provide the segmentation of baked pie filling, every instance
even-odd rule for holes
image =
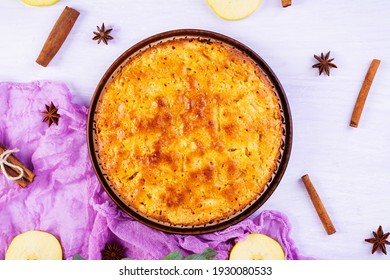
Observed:
[[[176,39],[153,46],[133,56],[112,79],[103,92],[96,113],[97,148],[102,167],[115,191],[127,205],[149,218],[175,225],[193,226],[216,222],[233,215],[255,200],[263,192],[275,169],[282,139],[282,124],[278,100],[272,86],[259,67],[244,53],[223,43],[193,39]]]

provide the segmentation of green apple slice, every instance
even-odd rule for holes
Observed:
[[[33,6],[47,6],[52,5],[58,2],[60,0],[20,0],[23,2],[28,5]]]
[[[246,239],[242,241],[238,241],[233,247],[230,253],[229,259],[232,260],[285,260],[285,256],[284,251],[280,244],[275,240],[264,234],[253,233],[248,235]]]
[[[60,244],[58,240],[51,234],[46,232],[33,230],[22,233],[16,236],[11,242],[6,253],[5,259],[8,260],[62,260],[62,249]]]
[[[248,16],[254,12],[259,6],[262,0],[207,0],[208,4],[214,11],[217,15],[224,19],[231,20],[237,20],[242,19]]]

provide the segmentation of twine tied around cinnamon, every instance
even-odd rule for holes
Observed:
[[[1,170],[7,179],[14,181],[21,179],[24,175],[24,170],[19,166],[15,165],[11,163],[7,160],[9,156],[13,153],[19,152],[19,150],[17,149],[14,149],[10,150],[6,150],[1,154],[0,155],[0,166]],[[19,175],[15,176],[12,176],[8,174],[5,167],[7,166],[18,171]]]

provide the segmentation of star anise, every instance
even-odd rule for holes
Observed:
[[[106,30],[104,23],[103,23],[101,27],[97,26],[97,28],[98,32],[92,32],[96,35],[91,39],[96,40],[98,40],[98,43],[99,45],[102,40],[106,45],[108,45],[108,41],[114,39],[110,34],[112,30],[112,28]]]
[[[372,253],[373,255],[379,247],[385,255],[387,255],[387,251],[385,245],[390,245],[390,242],[386,240],[389,237],[390,233],[390,232],[389,232],[385,234],[383,233],[382,226],[380,225],[376,232],[373,232],[374,238],[366,239],[365,240],[365,241],[373,244]]]
[[[324,71],[329,77],[330,73],[330,68],[337,68],[337,66],[333,63],[332,62],[334,59],[335,58],[329,59],[330,54],[330,50],[325,56],[323,55],[325,54],[321,53],[321,57],[314,55],[314,58],[320,62],[312,66],[314,68],[318,68],[319,70],[319,75],[321,75]]]
[[[49,105],[45,105],[46,109],[46,111],[41,113],[45,114],[45,116],[42,121],[44,122],[48,122],[48,126],[50,127],[54,122],[57,126],[60,116],[60,114],[58,114],[58,108],[56,108],[52,101],[49,107]]]
[[[107,243],[105,246],[105,250],[104,248],[101,252],[103,261],[104,260],[120,260],[124,258],[125,257],[123,254],[123,248],[118,245],[115,243],[111,244]]]

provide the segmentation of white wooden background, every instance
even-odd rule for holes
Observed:
[[[390,0],[293,0],[292,7],[282,8],[279,0],[263,0],[259,9],[248,18],[238,21],[226,21],[215,15],[204,0],[118,0],[112,1],[62,0],[51,7],[30,7],[17,0],[0,0],[1,31],[0,36],[0,81],[27,82],[42,79],[47,79],[65,82],[74,94],[76,102],[88,106],[95,88],[102,75],[114,60],[129,47],[148,36],[167,30],[183,28],[195,28],[211,30],[237,39],[257,52],[274,70],[284,87],[291,107],[294,130],[292,155],[284,177],[276,191],[261,209],[270,209],[282,211],[288,216],[292,225],[292,236],[302,254],[322,259],[390,259],[379,252],[371,256],[371,245],[363,241],[381,224],[385,231],[390,231],[390,39]],[[66,5],[77,9],[81,14],[66,42],[47,68],[39,66],[35,61],[45,40],[56,20]],[[372,58],[376,58],[382,61],[372,86],[358,129],[348,127],[355,101]],[[300,179],[307,172],[310,176],[329,213],[337,230],[334,235],[328,236],[323,228]],[[330,51],[338,68],[331,70],[331,76],[318,76],[318,70],[310,68],[315,62],[313,54]],[[103,22],[113,30],[112,34],[115,38],[106,46],[91,40],[93,31]]]

